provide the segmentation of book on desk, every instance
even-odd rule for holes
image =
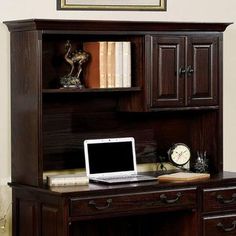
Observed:
[[[158,178],[159,182],[186,182],[202,180],[208,179],[210,178],[210,174],[206,173],[201,173],[183,172],[178,172],[176,173],[160,175]]]
[[[84,175],[78,174],[58,174],[60,175],[55,175],[47,176],[47,184],[50,186],[65,186],[82,185],[87,185],[89,182],[88,177]]]

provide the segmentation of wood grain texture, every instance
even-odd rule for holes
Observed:
[[[41,157],[40,119],[41,107],[40,80],[41,72],[40,70],[41,60],[40,44],[38,40],[38,32],[15,32],[11,34],[11,95],[12,139],[12,181],[36,185],[38,185],[41,178],[39,174],[43,172],[40,167]]]
[[[222,33],[230,23],[194,23],[89,21],[33,19],[5,22],[11,33],[11,59],[12,165],[13,211],[13,236],[40,235],[66,236],[89,235],[174,235],[181,236],[224,235],[224,231],[233,228],[236,210],[234,201],[236,180],[236,174],[223,172],[223,50],[223,42]],[[83,140],[92,138],[123,137],[131,136],[135,138],[138,163],[153,163],[158,161],[161,156],[167,158],[167,151],[175,143],[182,142],[189,146],[191,151],[191,167],[197,158],[197,151],[206,152],[209,160],[211,179],[190,183],[160,183],[156,181],[144,183],[115,185],[99,185],[94,183],[84,186],[74,186],[50,188],[44,185],[42,172],[50,170],[61,170],[84,167]],[[64,59],[66,40],[71,40],[74,50],[82,49],[84,42],[101,41],[131,41],[131,61],[132,87],[125,89],[102,89],[62,90],[59,83],[60,77],[68,73],[68,66]],[[220,221],[224,225],[220,229],[215,226]],[[219,195],[226,201],[218,203]]]

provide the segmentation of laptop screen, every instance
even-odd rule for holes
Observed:
[[[132,171],[136,170],[136,164],[134,144],[134,138],[118,138],[116,139],[109,139],[87,140],[85,142],[85,147],[86,169],[87,173],[92,174],[104,174],[108,173],[121,172]]]

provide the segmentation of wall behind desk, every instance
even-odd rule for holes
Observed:
[[[235,91],[236,85],[235,73],[236,59],[236,14],[235,16],[236,0],[230,0],[225,1],[217,0],[200,0],[196,1],[182,0],[167,0],[167,12],[124,12],[118,11],[114,12],[110,11],[106,12],[100,11],[56,11],[56,0],[49,1],[47,0],[7,0],[9,1],[0,0],[0,22],[8,20],[31,18],[80,19],[107,20],[128,20],[151,21],[168,21],[211,22],[235,22],[235,24],[228,27],[224,35],[224,170],[236,171],[236,151],[235,147],[236,133],[236,95]],[[10,179],[10,168],[11,164],[10,159],[11,150],[10,137],[11,128],[10,125],[10,36],[6,26],[0,23],[0,56],[1,60],[0,67],[0,143],[0,184],[1,188],[0,201],[0,218],[4,215],[11,198],[11,193],[9,188],[6,184]],[[9,211],[7,224],[4,231],[0,231],[0,235],[5,236],[11,235],[10,218],[10,213]],[[2,201],[6,199],[9,201]]]

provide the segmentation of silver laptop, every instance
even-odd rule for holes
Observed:
[[[156,180],[156,178],[151,176],[137,174],[136,156],[135,147],[135,142],[134,138],[130,137],[124,138],[118,138],[96,139],[90,139],[84,141],[84,148],[85,158],[86,172],[89,180],[99,182],[111,184],[116,183],[120,183],[135,182]]]

